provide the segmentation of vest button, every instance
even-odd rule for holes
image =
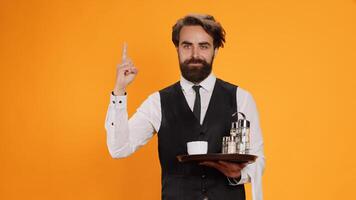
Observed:
[[[203,200],[208,200],[208,198],[209,197],[205,196],[204,195]]]
[[[206,177],[206,175],[204,174],[200,177],[203,179],[207,178]]]
[[[202,193],[206,193],[206,189],[204,188],[202,188]]]

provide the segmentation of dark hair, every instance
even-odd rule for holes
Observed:
[[[213,39],[213,42],[214,48],[224,47],[225,37],[225,31],[222,27],[220,23],[215,20],[213,16],[209,15],[188,15],[178,20],[174,26],[172,28],[172,40],[175,46],[178,47],[179,45],[179,40],[180,32],[183,26],[189,26],[198,25],[202,27]]]

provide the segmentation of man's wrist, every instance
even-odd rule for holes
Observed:
[[[237,182],[240,182],[241,178],[241,173],[240,176],[236,178],[233,179]]]
[[[236,178],[228,177],[226,177],[229,183],[229,185],[233,186],[237,186],[237,185],[241,184],[240,181],[241,180],[241,176],[240,176]]]
[[[123,96],[127,94],[126,91],[126,89],[124,88],[122,89],[115,89],[112,91],[112,95],[117,96]]]

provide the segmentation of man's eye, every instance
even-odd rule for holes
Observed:
[[[203,45],[202,44],[201,49],[208,49],[208,45]]]
[[[190,45],[186,44],[182,46],[184,47],[182,48],[187,48],[185,49],[190,48]]]

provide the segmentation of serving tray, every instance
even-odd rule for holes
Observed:
[[[210,154],[206,154],[186,155],[178,155],[177,157],[178,161],[183,163],[188,162],[194,162],[213,161],[223,161],[239,163],[254,163],[257,157],[256,155],[244,154],[232,154],[212,153],[208,153]]]

